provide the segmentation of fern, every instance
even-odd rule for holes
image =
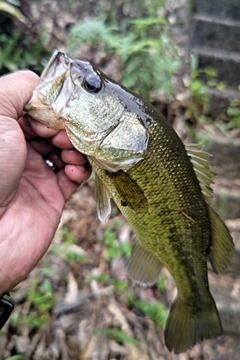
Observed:
[[[75,24],[70,29],[67,40],[67,46],[69,55],[72,56],[81,46],[87,42],[93,46],[99,44],[99,42],[104,43],[107,49],[113,49],[117,46],[118,40],[119,42],[118,36],[115,36],[113,27],[106,26],[104,19],[87,19]]]
[[[149,12],[143,4],[142,13],[148,13],[148,16],[144,16],[140,18],[125,18],[117,21],[117,10],[114,18],[113,9],[109,20],[107,12],[104,18],[100,19],[94,18],[85,20],[71,27],[68,36],[68,52],[71,57],[83,44],[88,43],[95,51],[99,45],[108,54],[113,54],[117,56],[123,69],[123,76],[121,80],[122,84],[144,97],[148,98],[151,92],[160,90],[168,96],[172,94],[172,76],[180,68],[180,61],[176,47],[169,37],[167,22],[165,17],[156,15],[160,7],[155,0],[151,0],[149,4]]]

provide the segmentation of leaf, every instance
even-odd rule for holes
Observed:
[[[134,345],[134,346],[143,347],[143,344],[142,344],[131,336],[124,332],[116,328],[99,328],[95,330],[95,331],[110,338],[115,339],[115,340],[124,343],[122,344],[126,344],[126,343]]]
[[[99,19],[91,18],[93,19],[88,19],[75,24],[71,27],[68,33],[67,42],[68,52],[71,57],[77,49],[81,46],[87,42],[91,45],[99,44],[99,41],[105,43],[107,47],[112,48],[116,48],[119,44],[119,37],[114,34],[114,27],[106,26],[104,19]]]
[[[21,12],[14,6],[10,4],[6,1],[0,1],[0,12],[3,12],[8,14],[14,17],[20,21],[26,24],[27,20]]]

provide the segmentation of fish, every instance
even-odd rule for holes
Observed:
[[[105,222],[111,211],[111,197],[134,230],[136,237],[133,243],[131,256],[127,268],[129,276],[140,284],[151,285],[156,282],[163,267],[167,268],[176,283],[177,295],[171,305],[165,329],[165,344],[169,351],[180,353],[185,351],[204,339],[214,338],[222,334],[222,327],[216,304],[209,290],[208,273],[208,261],[217,274],[223,272],[231,261],[234,250],[232,238],[226,226],[211,207],[212,190],[211,185],[214,174],[211,169],[210,154],[203,151],[195,144],[184,144],[166,118],[149,103],[133,92],[111,79],[98,68],[84,60],[72,60],[64,53],[56,50],[43,72],[31,99],[25,106],[25,110],[30,116],[52,128],[65,129],[69,138],[76,149],[86,155],[95,172],[96,179],[95,190],[98,217]]]

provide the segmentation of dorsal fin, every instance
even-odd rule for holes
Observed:
[[[201,189],[207,203],[210,204],[211,199],[212,195],[212,191],[211,184],[213,184],[213,180],[212,179],[215,174],[210,168],[213,166],[210,161],[211,155],[208,153],[201,150],[200,149],[199,145],[195,144],[185,144],[185,147],[194,168],[195,172],[200,184]]]

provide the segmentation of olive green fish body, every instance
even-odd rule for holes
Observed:
[[[183,316],[182,324],[174,333],[169,329],[169,335],[166,335],[166,343],[171,351],[174,347],[175,352],[180,352],[195,344],[196,340],[200,340],[204,337],[216,336],[221,334],[221,326],[215,305],[209,290],[208,284],[206,260],[211,246],[211,228],[207,205],[203,196],[196,176],[183,144],[165,119],[158,114],[158,121],[154,121],[150,126],[149,144],[147,153],[145,158],[126,173],[112,175],[92,164],[96,173],[107,186],[120,210],[134,230],[139,241],[148,252],[158,259],[160,263],[168,268],[176,283],[178,290],[178,298],[182,305],[180,316],[185,311],[191,314],[193,318],[201,320],[205,311],[207,319],[213,313],[213,321],[206,320],[205,333],[199,336],[193,332],[186,318],[186,324]],[[147,206],[140,211],[141,205],[141,194],[132,206],[128,206],[126,193],[127,179],[124,184],[118,177],[131,178],[147,200]],[[141,272],[139,268],[143,267],[143,271],[147,271],[143,257],[138,259],[139,263],[134,278]],[[149,284],[157,279],[146,278],[150,275],[142,274],[138,280]],[[182,332],[186,332],[188,328],[187,338],[184,342]],[[130,187],[131,191],[134,186],[131,182]],[[172,343],[172,339],[176,339],[176,344]],[[198,327],[204,327],[201,322]],[[116,192],[122,184],[122,188]]]
[[[78,150],[86,154],[96,173],[96,199],[99,218],[104,221],[111,212],[110,197],[112,197],[135,232],[136,236],[128,266],[128,274],[139,283],[151,284],[156,281],[163,266],[166,266],[176,282],[178,294],[171,308],[165,331],[165,341],[168,348],[178,353],[184,351],[199,341],[220,335],[222,331],[217,309],[209,290],[207,272],[207,259],[211,262],[214,271],[218,273],[224,270],[229,263],[233,253],[233,243],[228,230],[209,205],[212,172],[208,161],[209,155],[199,150],[193,145],[185,146],[167,121],[156,109],[133,93],[113,81],[88,62],[71,60],[64,54],[56,51],[43,73],[40,82],[26,108],[30,115],[54,128],[64,128],[73,144]]]
[[[204,264],[206,260],[206,256],[210,249],[211,243],[211,229],[207,206],[203,196],[196,176],[183,144],[166,120],[158,114],[159,122],[154,121],[150,128],[148,151],[144,159],[122,175],[133,180],[136,185],[142,192],[147,200],[147,206],[139,211],[138,199],[135,199],[135,206],[128,206],[125,196],[127,181],[123,185],[121,191],[117,191],[121,185],[121,179],[118,184],[118,173],[112,175],[101,169],[91,162],[97,175],[106,183],[109,190],[121,211],[133,228],[138,238],[146,249],[159,259],[169,270],[176,280],[181,267],[182,261],[185,269],[186,263],[194,269],[193,260],[194,254],[204,254]],[[189,267],[189,272],[193,271]]]

